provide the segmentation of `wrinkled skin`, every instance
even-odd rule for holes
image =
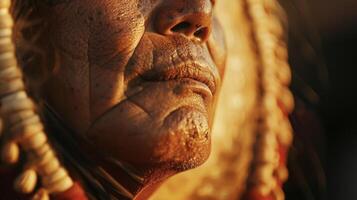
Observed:
[[[210,130],[214,113],[214,108],[224,71],[225,51],[223,36],[218,23],[213,16],[214,1],[205,0],[74,0],[49,6],[50,37],[59,59],[59,64],[52,72],[45,86],[45,97],[47,102],[73,131],[87,140],[94,149],[141,168],[146,165],[178,171],[198,166],[207,159],[210,149]]]

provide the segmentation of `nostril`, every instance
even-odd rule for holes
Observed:
[[[195,33],[194,31],[194,36],[200,40],[202,41],[206,39],[208,35],[208,31],[209,32],[207,27],[205,27],[198,29]]]
[[[171,31],[174,32],[184,33],[185,32],[189,29],[190,29],[191,25],[192,24],[186,21],[185,21],[183,22],[182,22],[178,24],[171,28]]]
[[[209,27],[205,26],[200,23],[193,23],[189,20],[185,20],[176,24],[169,29],[169,30],[171,33],[172,34],[178,33],[186,35],[187,38],[191,39],[195,39],[196,41],[200,41],[202,42],[206,40],[208,38],[209,34]]]
[[[171,37],[175,36],[180,37],[184,37],[189,40],[193,40],[195,42],[203,43],[208,39],[211,32],[211,27],[213,10],[213,3],[217,0],[169,0],[165,1],[161,0],[163,1],[158,1],[157,5],[152,14],[152,17],[150,17],[150,27],[155,32],[161,35]]]

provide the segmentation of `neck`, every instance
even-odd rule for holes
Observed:
[[[50,139],[58,153],[63,157],[63,161],[74,178],[81,182],[87,192],[95,199],[109,199],[125,200],[129,199],[138,200],[147,200],[152,194],[161,184],[165,179],[175,173],[165,169],[157,170],[155,166],[147,167],[137,167],[135,168],[130,165],[104,155],[100,152],[97,151],[88,144],[85,139],[80,138],[66,127],[62,121],[51,108],[47,106],[45,110],[45,117]],[[149,173],[155,171],[157,173]]]
[[[102,165],[112,177],[116,180],[132,194],[131,199],[138,200],[147,200],[160,186],[166,179],[176,173],[175,171],[162,168],[158,170],[159,166],[152,166],[138,167],[134,168],[127,164],[124,164],[115,160],[109,159]]]

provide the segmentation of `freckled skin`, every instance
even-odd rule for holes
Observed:
[[[74,0],[45,8],[51,13],[48,20],[51,25],[49,35],[59,59],[59,66],[53,70],[45,86],[45,97],[47,102],[76,134],[86,139],[92,148],[142,169],[146,166],[155,166],[159,169],[166,168],[175,171],[179,171],[195,167],[201,164],[207,159],[210,149],[210,131],[214,114],[214,109],[224,71],[225,57],[224,39],[218,23],[213,16],[213,2],[208,0]],[[156,167],[149,170],[154,172]]]

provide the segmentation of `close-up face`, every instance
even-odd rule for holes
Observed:
[[[24,196],[36,199],[113,199],[152,200],[263,199],[284,199],[285,191],[294,191],[297,168],[290,156],[306,146],[297,140],[305,129],[310,133],[316,119],[308,113],[304,114],[315,100],[317,109],[319,96],[314,96],[314,88],[305,83],[305,72],[300,78],[300,71],[310,67],[313,56],[308,58],[305,66],[305,46],[310,44],[310,36],[303,40],[295,30],[301,30],[298,11],[295,2],[275,0],[80,0],[0,0],[0,186],[0,199],[20,199]],[[312,101],[305,105],[304,100]],[[306,118],[309,123],[305,128]]]
[[[166,165],[178,170],[188,169],[199,165],[207,159],[210,151],[210,135],[216,102],[224,72],[225,56],[224,38],[213,12],[215,2],[208,0],[75,0],[55,2],[43,8],[49,25],[48,35],[56,62],[44,86],[44,97],[48,106],[58,114],[68,128],[87,141],[94,149],[120,160],[136,165]]]

